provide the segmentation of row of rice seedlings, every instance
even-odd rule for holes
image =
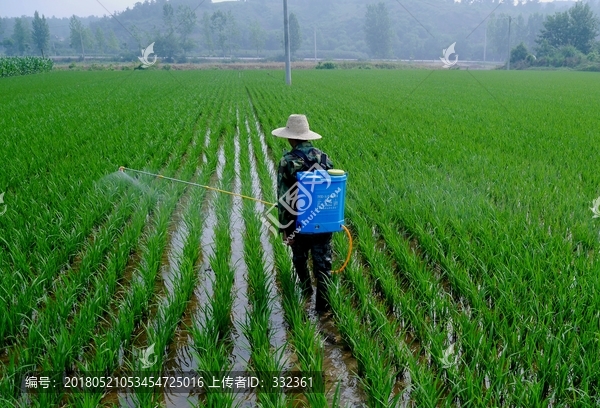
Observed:
[[[198,208],[201,208],[206,195],[206,190],[201,188],[193,188],[190,192],[191,197],[188,203],[183,219],[188,232],[178,264],[177,270],[172,281],[173,289],[172,293],[162,300],[154,317],[147,330],[147,344],[155,349],[156,362],[149,367],[143,367],[139,356],[133,356],[133,361],[130,365],[133,370],[140,373],[150,372],[155,373],[162,372],[167,349],[195,288],[199,278],[196,267],[200,256],[200,238],[202,234],[203,215],[198,213]],[[138,389],[133,398],[137,406],[144,407],[153,407],[161,396],[157,389],[153,393],[146,389]],[[210,155],[210,162],[204,162],[198,172],[198,178],[193,181],[203,185],[208,184],[211,176],[216,167],[217,155]],[[198,150],[211,149],[211,145],[216,145],[213,137],[212,144],[208,140],[208,146],[197,145]],[[198,156],[198,152],[192,152],[192,156]]]
[[[102,186],[93,190],[91,209],[82,206],[78,211],[81,218],[81,224],[74,224],[74,230],[71,234],[59,233],[59,240],[64,237],[65,242],[61,245],[54,243],[52,250],[45,252],[44,248],[50,243],[47,240],[46,245],[37,246],[39,250],[34,256],[45,258],[40,261],[43,266],[31,283],[26,279],[22,279],[21,285],[24,290],[15,290],[14,294],[21,294],[12,303],[6,318],[7,322],[15,322],[10,327],[0,323],[0,331],[13,331],[22,320],[28,318],[33,310],[30,306],[34,300],[38,303],[38,309],[44,307],[44,302],[47,297],[47,292],[58,286],[63,286],[58,282],[64,274],[56,276],[59,268],[63,266],[65,261],[71,263],[74,259],[74,249],[80,249],[81,244],[77,241],[88,235],[92,225],[99,223],[98,214],[106,215],[109,208],[113,208],[112,200],[116,197],[118,189],[107,189]],[[157,158],[167,157],[169,153],[162,144],[156,152]],[[8,277],[20,276],[18,273],[2,275]],[[3,287],[15,286],[5,281]],[[185,147],[186,139],[181,141],[181,146]],[[58,211],[62,206],[53,210]],[[52,182],[49,182],[51,191]],[[87,200],[83,202],[89,205]],[[26,278],[22,274],[20,278]],[[59,191],[57,185],[55,190]],[[15,316],[11,316],[14,312]]]
[[[410,254],[407,242],[400,243],[397,232],[390,230],[389,220],[375,221],[385,233],[387,243],[400,271],[409,278],[410,293],[415,299],[419,311],[426,314],[422,317],[415,316],[408,321],[417,329],[433,357],[433,363],[438,367],[440,379],[445,381],[448,394],[445,398],[449,401],[476,403],[495,399],[493,391],[482,393],[480,389],[485,389],[484,377],[476,365],[480,359],[465,361],[464,357],[467,351],[478,350],[476,355],[483,356],[488,349],[480,350],[485,338],[466,314],[458,312],[458,306],[452,302],[452,297],[445,294],[430,272]],[[355,216],[356,224],[363,224],[360,228],[365,240],[374,244],[370,228],[360,216]],[[396,296],[397,290],[384,291],[392,294],[392,303]],[[371,243],[365,242],[366,251],[370,252]],[[383,258],[376,263],[389,262]],[[472,366],[468,365],[472,361],[477,362]],[[492,386],[497,387],[498,383],[494,381]],[[459,336],[460,342],[454,336]],[[419,329],[419,325],[425,329]]]
[[[505,358],[507,354],[496,352],[496,348],[491,346],[487,332],[482,333],[478,323],[479,319],[487,321],[490,315],[484,313],[482,317],[477,317],[480,313],[476,311],[474,316],[470,305],[455,302],[450,294],[446,293],[423,261],[409,248],[409,243],[401,238],[391,223],[382,221],[378,224],[399,268],[409,279],[412,292],[422,305],[426,306],[427,315],[440,322],[435,325],[438,330],[445,330],[441,316],[448,314],[449,321],[456,333],[460,334],[460,344],[456,343],[451,333],[447,333],[448,343],[445,350],[447,375],[454,393],[462,402],[481,404],[498,403],[503,393],[499,379],[503,377],[500,372],[506,365],[499,360]],[[455,384],[460,379],[460,388]],[[458,377],[455,381],[452,376]]]
[[[448,279],[453,289],[466,298],[460,298],[459,305],[449,305],[449,310],[461,336],[460,349],[455,351],[460,356],[461,390],[458,395],[462,401],[478,401],[482,399],[504,404],[508,395],[514,392],[508,392],[503,384],[509,372],[505,371],[512,365],[505,360],[514,358],[515,353],[507,353],[503,345],[503,336],[497,337],[498,331],[502,327],[502,323],[493,317],[483,299],[480,298],[481,289],[475,289],[464,267],[457,263],[454,255],[426,229],[417,226],[414,233],[420,244],[430,257],[429,262],[438,262],[442,266],[440,279]],[[413,282],[421,282],[420,287],[426,282],[428,273],[410,259],[406,246],[394,244],[395,239],[393,231],[387,231],[386,237],[399,263],[410,263],[415,267],[407,269],[417,274],[411,278]],[[414,291],[422,296],[427,294],[431,297],[435,297],[435,291]],[[428,283],[424,285],[433,288],[436,283]],[[465,313],[457,313],[458,308],[465,309]],[[429,282],[433,278],[429,272]],[[487,390],[482,394],[481,389]],[[435,313],[434,309],[429,313]]]
[[[77,273],[73,276],[67,271],[59,277],[60,283],[56,279],[53,283],[57,289],[51,296],[44,294],[44,299],[49,299],[48,303],[38,314],[35,321],[31,322],[28,332],[27,356],[30,360],[22,361],[21,367],[28,367],[32,364],[35,357],[42,349],[45,343],[44,338],[50,339],[49,331],[54,328],[62,327],[55,319],[67,320],[68,315],[76,310],[75,305],[79,303],[78,297],[82,296],[92,274],[99,266],[111,242],[119,231],[118,229],[128,215],[123,214],[111,221],[112,217],[117,217],[114,212],[107,223],[108,227],[100,230],[99,234],[106,234],[95,237],[92,243],[88,243],[89,253],[84,252]],[[116,208],[122,208],[122,212],[127,210],[131,213],[130,197],[118,204]],[[129,194],[135,194],[135,190]]]
[[[459,400],[468,401],[475,395],[482,394],[479,390],[473,395],[473,388],[464,384],[473,384],[476,380],[469,371],[468,367],[464,367],[460,358],[465,337],[465,333],[462,322],[469,317],[459,311],[460,306],[454,303],[451,296],[444,291],[431,272],[410,251],[408,242],[404,241],[390,225],[378,222],[390,253],[397,264],[397,270],[408,279],[410,292],[421,306],[420,309],[431,322],[433,326],[431,330],[439,333],[440,339],[445,333],[446,339],[444,349],[432,348],[433,353],[439,361],[441,355],[443,361],[441,367],[445,374],[451,394],[455,394]],[[460,334],[460,343],[455,339]],[[461,387],[456,386],[457,382],[462,383]]]
[[[100,229],[93,243],[89,243],[89,249],[85,253],[77,274],[65,274],[60,286],[56,288],[52,298],[48,300],[44,309],[39,311],[35,319],[29,325],[26,345],[21,349],[19,354],[11,355],[12,361],[7,368],[6,375],[2,380],[0,388],[6,390],[8,395],[12,395],[17,391],[18,379],[25,371],[36,368],[37,358],[51,348],[54,340],[58,341],[62,338],[60,333],[67,331],[67,327],[72,316],[72,312],[80,306],[86,289],[100,269],[102,263],[112,245],[112,241],[119,235],[121,226],[129,219],[134,210],[134,206],[128,201],[134,199],[138,192],[130,191],[128,200],[123,201],[109,218],[105,227]],[[59,360],[55,361],[57,370],[64,369],[63,361]]]
[[[244,259],[247,266],[248,297],[251,309],[247,316],[244,326],[244,331],[251,344],[250,365],[259,378],[262,384],[270,384],[273,377],[282,372],[286,363],[284,353],[284,348],[274,350],[272,346],[273,330],[270,317],[273,312],[273,299],[271,294],[274,289],[267,275],[268,270],[265,264],[265,256],[261,241],[261,231],[262,225],[255,210],[260,204],[245,200],[243,210],[246,232],[244,236]],[[258,403],[264,407],[287,407],[287,401],[282,389],[275,389],[268,392],[258,393]],[[240,163],[242,179],[242,195],[253,196],[250,168],[250,156],[243,154]],[[248,131],[246,135],[241,144],[245,146],[250,144]]]
[[[62,346],[62,353],[65,350],[79,350],[82,345],[89,340],[92,335],[94,323],[99,317],[99,313],[97,313],[100,309],[99,299],[93,298],[87,301],[86,305],[94,305],[91,312],[96,311],[92,314],[86,313],[82,313],[88,309],[82,308],[78,316],[77,314],[75,322],[80,322],[83,326],[83,328],[75,325],[70,334],[67,330],[63,330],[62,335],[63,344],[69,344],[69,340],[74,343],[69,347]],[[97,281],[98,287],[95,292],[98,293],[103,290],[106,294],[106,282],[102,275],[99,275]],[[139,236],[141,228],[146,220],[147,211],[139,211],[141,217],[138,231],[136,235]],[[135,241],[130,241],[129,249],[122,252],[123,256],[128,255],[133,250]],[[120,273],[122,273],[127,262],[127,258],[121,258],[121,268]],[[68,364],[74,353],[67,355],[63,355],[65,364]],[[57,401],[60,394],[55,394]],[[114,290],[109,293],[111,298]],[[46,363],[50,368],[53,364]],[[104,299],[110,299],[105,294]],[[102,306],[106,307],[106,303]],[[83,321],[80,317],[84,317]],[[44,402],[47,404],[50,402]]]
[[[214,253],[210,255],[209,264],[215,275],[211,277],[213,293],[208,305],[203,305],[200,318],[196,325],[191,329],[195,354],[198,364],[198,371],[204,378],[211,378],[218,375],[225,376],[231,369],[229,358],[232,346],[231,337],[231,313],[234,300],[232,291],[235,274],[234,268],[231,264],[231,240],[229,224],[231,213],[231,199],[229,195],[219,193],[214,200],[216,210],[217,224],[215,229],[214,246]],[[225,164],[219,188],[226,190],[230,187],[234,176],[233,155],[233,145],[225,140],[220,148],[225,150]],[[215,407],[227,407],[232,405],[234,400],[233,395],[227,389],[217,392],[208,392],[203,400],[199,401],[201,406]],[[220,136],[227,138],[232,137],[233,131],[230,126],[226,126]]]
[[[581,363],[573,366],[571,353],[578,353],[570,348],[566,351],[560,346],[566,342],[579,342],[581,334],[569,338],[571,330],[566,330],[559,342],[555,341],[557,337],[549,335],[557,315],[537,311],[532,315],[543,317],[535,325],[532,318],[528,324],[515,327],[514,324],[530,313],[522,308],[503,287],[509,282],[514,282],[510,270],[497,264],[491,269],[494,273],[483,279],[477,290],[471,289],[470,278],[466,270],[474,267],[473,262],[485,271],[490,268],[465,251],[460,244],[445,248],[446,243],[419,229],[419,238],[424,242],[423,246],[431,249],[443,247],[448,255],[444,256],[437,251],[434,256],[442,264],[450,279],[471,296],[473,306],[471,313],[478,321],[463,323],[469,330],[464,330],[464,361],[477,373],[485,373],[485,383],[478,386],[488,388],[488,395],[504,404],[525,400],[535,404],[546,404],[555,399],[567,401],[573,398],[568,389],[575,387],[572,381],[574,371],[569,367],[581,367]],[[590,400],[590,394],[586,392],[578,394],[577,400]],[[579,376],[584,382],[591,377],[580,370]],[[493,296],[486,287],[494,288],[499,295]],[[493,307],[488,306],[490,298],[494,300]],[[537,359],[538,352],[547,357]],[[481,344],[487,344],[491,347],[481,348]],[[481,334],[482,326],[487,335]],[[553,316],[549,320],[542,316]],[[538,367],[533,373],[531,367]],[[479,374],[481,384],[483,375]],[[454,259],[457,254],[460,261]],[[513,290],[519,290],[513,285]]]
[[[447,331],[452,321],[453,307],[448,301],[448,297],[440,293],[433,282],[428,283],[427,291],[431,296],[423,296],[418,285],[412,285],[407,292],[400,287],[398,277],[393,272],[395,268],[390,256],[376,249],[375,238],[372,233],[373,228],[361,215],[354,215],[353,220],[358,230],[361,243],[360,247],[371,267],[372,274],[378,281],[382,295],[389,307],[396,311],[394,316],[401,319],[404,324],[408,323],[417,335],[429,364],[438,367],[437,378],[445,381],[445,387],[439,388],[441,383],[432,378],[430,382],[432,390],[434,385],[438,385],[438,392],[432,395],[445,398],[449,401],[456,397],[455,393],[459,393],[463,400],[469,401],[472,396],[469,392],[455,386],[459,383],[464,384],[473,379],[458,371],[458,359],[461,354],[460,346],[454,350],[456,341]],[[461,330],[459,346],[464,341]],[[399,268],[404,269],[406,265],[400,265]],[[416,271],[405,271],[410,274]],[[426,275],[420,277],[426,280]]]
[[[304,298],[292,266],[290,253],[279,236],[273,235],[270,238],[273,248],[279,286],[281,291],[283,308],[285,313],[285,317],[290,329],[290,341],[298,358],[299,370],[305,374],[320,377],[323,373],[323,358],[324,354],[322,338],[319,337],[317,328],[314,322],[309,319],[304,304]],[[261,157],[257,162],[257,168],[263,191],[265,201],[275,202],[276,198],[272,186],[272,181],[268,167],[273,166],[271,157]],[[304,394],[311,407],[320,407],[329,406],[325,393],[319,392],[308,392]],[[257,135],[251,139],[255,152],[262,151],[258,135],[261,129],[257,129]]]
[[[31,317],[31,304],[40,300],[51,287],[58,272],[64,265],[74,261],[76,252],[81,248],[93,225],[97,225],[113,206],[114,197],[101,191],[94,191],[93,195],[86,194],[83,199],[76,189],[90,184],[89,174],[101,167],[105,170],[107,162],[104,155],[90,156],[84,166],[72,170],[72,161],[61,160],[66,156],[70,157],[69,144],[76,143],[78,152],[84,153],[93,138],[83,137],[75,132],[63,132],[56,138],[52,128],[48,128],[49,135],[36,133],[41,138],[50,136],[49,145],[55,145],[54,138],[62,141],[61,149],[45,149],[57,157],[49,157],[32,163],[42,163],[50,168],[48,176],[44,173],[43,199],[23,204],[18,201],[11,203],[10,210],[17,212],[23,205],[31,215],[33,207],[36,220],[34,225],[26,226],[16,218],[12,219],[15,229],[9,250],[13,254],[6,270],[15,271],[0,276],[3,281],[2,287],[15,289],[10,297],[1,297],[11,300],[8,314],[0,319],[0,343],[10,342],[23,321]],[[100,110],[94,107],[95,115],[84,115],[83,122],[76,122],[79,128],[102,126],[102,134],[108,133],[108,138],[102,139],[103,151],[118,151],[118,143],[111,143],[110,137],[117,134],[113,131],[114,115],[112,106],[108,104]],[[154,147],[152,154],[164,159],[170,153],[168,143],[162,143]],[[34,188],[35,180],[30,185],[26,184],[19,187],[19,197],[32,198],[31,194],[37,194]],[[70,115],[77,116],[85,111],[81,108],[81,95],[77,94],[74,102],[79,109],[73,109]],[[129,149],[136,149],[136,145],[146,144],[147,140],[128,137]],[[35,149],[46,148],[45,143],[31,147],[31,154],[35,155]],[[105,116],[111,116],[107,123],[100,123]],[[64,117],[61,107],[56,117]],[[65,118],[64,126],[71,126],[71,122]],[[141,147],[131,157],[145,150]],[[13,160],[11,164],[16,167],[20,162]],[[93,96],[85,100],[97,102]],[[4,216],[2,223],[10,219]],[[20,276],[20,283],[14,280]],[[70,104],[72,98],[64,103]],[[146,110],[147,103],[141,108]],[[123,130],[119,129],[119,138]],[[64,154],[60,154],[66,145]],[[35,252],[28,252],[35,247]],[[54,98],[51,103],[56,105]],[[121,164],[116,161],[114,166]],[[31,244],[20,245],[27,242]]]
[[[54,237],[53,250],[46,252],[42,250],[40,255],[45,257],[44,261],[36,276],[32,277],[27,253],[17,245],[11,245],[9,252],[12,266],[6,268],[12,273],[0,273],[0,310],[6,310],[0,316],[0,349],[4,350],[17,341],[17,335],[22,333],[24,320],[29,319],[35,309],[34,305],[43,300],[41,296],[50,286],[57,272],[65,265],[73,261],[76,253],[82,249],[82,237],[89,236],[93,226],[98,224],[114,206],[113,202],[122,190],[111,185],[95,187],[74,211],[77,215],[78,220],[73,223],[72,230],[61,229],[58,235]],[[16,230],[17,235],[26,233]],[[21,240],[16,236],[13,242]]]
[[[103,273],[94,277],[93,294],[81,305],[79,313],[74,317],[70,328],[63,328],[56,336],[56,345],[47,347],[48,356],[41,362],[42,372],[61,372],[61,367],[68,367],[67,372],[76,374],[82,366],[80,362],[84,357],[94,334],[94,330],[103,312],[107,309],[127,263],[130,254],[137,245],[151,207],[155,204],[154,199],[150,197],[144,197],[138,207],[130,224],[126,226],[114,250],[109,256]],[[58,403],[62,398],[62,391],[53,393],[41,393],[37,402],[40,406],[51,407]]]
[[[94,344],[96,344],[96,353],[92,355],[93,361],[78,365],[85,371],[90,372],[112,373],[118,366],[117,354],[120,349],[121,344],[124,343],[123,349],[125,349],[136,323],[143,317],[142,313],[147,313],[147,310],[140,310],[136,313],[129,307],[123,306],[131,306],[129,301],[132,299],[137,299],[141,300],[145,296],[141,292],[146,289],[147,296],[152,294],[149,290],[149,283],[147,283],[145,288],[141,285],[139,281],[133,281],[131,291],[125,295],[125,300],[117,310],[117,314],[110,314],[109,319],[112,324],[108,324],[101,333],[94,335]],[[102,393],[84,393],[75,395],[77,403],[86,406],[94,406],[102,399]],[[195,166],[195,162],[190,162],[187,164],[188,174]],[[175,200],[183,189],[175,190],[171,189],[171,194],[176,193]],[[168,186],[162,181],[156,181],[162,189]],[[109,344],[114,346],[100,349],[99,346]],[[150,298],[146,297],[143,303],[147,304]],[[172,161],[173,165],[177,163]],[[148,236],[152,236],[151,232]]]
[[[427,371],[420,364],[407,345],[408,337],[404,328],[397,319],[388,317],[387,312],[390,308],[376,297],[380,289],[369,279],[366,268],[360,268],[355,253],[354,258],[341,277],[336,277],[335,284],[331,286],[330,295],[334,302],[333,309],[345,339],[352,349],[359,362],[359,374],[373,406],[394,406],[401,397],[405,402],[410,398],[415,399],[419,406],[432,406],[436,404],[439,393],[439,382]],[[404,372],[404,378],[410,380],[402,393],[392,396],[392,390],[395,386],[397,377]],[[388,370],[393,370],[387,373],[374,366],[373,357],[374,353],[378,353],[377,362],[382,360],[388,363]],[[347,244],[339,235],[334,241],[339,253],[345,253]],[[376,279],[386,279],[376,273],[372,273]],[[409,315],[411,306],[408,302],[405,306]],[[371,263],[376,261],[372,258],[365,260]],[[358,238],[362,242],[363,238]]]

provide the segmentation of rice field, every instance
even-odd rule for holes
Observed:
[[[0,407],[216,407],[251,406],[274,407],[594,406],[600,404],[600,223],[589,209],[600,194],[599,131],[600,82],[595,73],[572,72],[438,71],[295,71],[293,87],[286,87],[281,71],[201,71],[58,72],[0,79],[0,159],[0,380]],[[287,143],[269,134],[293,113],[306,113],[312,129],[325,137],[315,143],[348,175],[346,222],[354,241],[351,263],[328,286],[333,315],[322,320],[313,312],[315,299],[305,299],[295,278],[289,249],[271,232],[265,216],[267,204],[118,169],[123,166],[231,191],[271,203],[276,200],[276,165]],[[251,372],[262,385],[293,371],[316,382],[300,390],[277,386],[208,392],[205,386],[153,387],[143,384],[76,391],[60,386],[63,378],[149,376],[193,372],[206,379]],[[345,234],[334,234],[334,269],[342,264],[349,247]],[[58,388],[26,387],[26,376],[45,374]]]

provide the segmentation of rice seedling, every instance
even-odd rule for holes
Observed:
[[[251,144],[264,200],[274,201],[274,162],[286,146],[283,141],[261,134],[279,126],[290,113],[307,113],[312,128],[325,136],[317,144],[351,175],[346,214],[356,240],[356,260],[331,288],[337,325],[360,365],[359,375],[371,406],[392,405],[399,396],[404,404],[480,406],[595,405],[600,371],[598,335],[598,228],[593,218],[600,176],[592,165],[600,152],[595,137],[598,85],[587,72],[436,72],[423,82],[423,72],[337,71],[326,80],[310,71],[299,71],[293,87],[286,87],[260,72],[245,72],[241,81],[231,72],[176,72],[184,87],[170,94],[166,73],[155,71],[127,78],[120,72],[56,72],[3,79],[0,118],[5,161],[0,176],[0,232],[0,406],[56,406],[60,397],[20,393],[20,376],[28,370],[117,370],[130,364],[140,343],[154,341],[162,360],[192,289],[199,284],[192,267],[200,254],[191,237],[186,240],[172,295],[161,289],[160,274],[168,241],[168,227],[183,189],[147,177],[126,181],[110,176],[120,165],[191,179],[203,155],[211,164],[202,177],[220,160],[215,143],[201,144],[206,115],[214,118],[209,140],[223,140],[225,166],[222,186],[228,188],[233,177],[231,135],[247,120]],[[274,351],[272,321],[275,301],[282,305],[291,347],[301,371],[320,372],[323,368],[323,344],[316,325],[308,318],[286,247],[274,236],[270,237],[277,278],[267,277],[258,221],[251,203],[244,203],[244,261],[247,268],[248,304],[244,328],[251,349],[249,367],[279,370],[285,363]],[[231,337],[240,328],[232,324],[236,272],[231,262],[231,229],[231,198],[218,197],[215,253],[210,260],[214,290],[193,335],[203,371],[231,370]],[[215,395],[201,399],[204,405],[233,406],[233,395]],[[258,395],[259,402],[277,407],[289,401],[282,393]],[[67,398],[78,406],[92,406],[103,398],[100,394]],[[246,155],[241,154],[242,190],[250,194]],[[327,406],[326,394],[305,394],[309,406]],[[132,279],[122,282],[124,268],[136,269]],[[336,252],[345,252],[344,237],[336,238]],[[156,404],[161,396],[152,394],[142,405]],[[509,114],[498,114],[498,103],[506,107]],[[200,232],[198,219],[187,226]]]

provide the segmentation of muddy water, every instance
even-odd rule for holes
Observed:
[[[183,248],[189,234],[183,215],[189,204],[189,192],[181,199],[175,211],[175,213],[169,226],[169,230],[168,234],[170,243],[168,251],[164,252],[161,269],[162,280],[169,297],[173,295],[173,282],[179,273],[179,264],[182,258],[183,252]]]
[[[270,325],[272,332],[272,346],[277,350],[284,349],[284,361],[290,361],[291,357],[291,353],[287,348],[287,335],[283,309],[280,299],[277,295],[277,288],[275,278],[273,249],[268,236],[272,233],[270,223],[263,219],[260,238],[263,250],[264,258],[263,260],[267,274],[269,287],[270,291],[269,296],[272,300],[272,310],[270,318]],[[257,169],[256,159],[252,144],[248,143],[248,148],[252,185],[253,196],[259,199],[263,197],[258,176]],[[262,215],[266,209],[264,204],[257,202],[255,209],[258,214]],[[246,129],[249,136],[250,134],[250,128],[246,119]]]
[[[212,129],[208,128],[205,134],[204,145],[205,150],[209,147],[210,141],[211,130]],[[206,163],[207,159],[205,152],[203,151],[202,155],[202,159],[203,163]]]
[[[194,370],[198,367],[192,347],[193,339],[185,327],[198,325],[202,318],[202,307],[208,303],[212,293],[212,281],[209,258],[214,252],[214,231],[216,224],[216,217],[214,205],[216,193],[209,191],[206,195],[202,208],[198,210],[199,217],[205,214],[200,242],[201,248],[201,261],[198,270],[200,281],[192,296],[182,317],[182,321],[175,333],[173,341],[170,346],[165,364],[165,369],[175,371],[180,370],[185,372]],[[191,407],[191,401],[198,400],[194,395],[164,393],[164,406],[170,408]],[[224,153],[221,145],[219,151],[219,160],[215,174],[211,178],[210,185],[216,185],[222,176],[224,161]],[[210,129],[206,132],[205,146],[209,143]]]
[[[251,101],[249,100],[251,106],[251,110],[255,126],[255,129],[259,138],[261,147],[262,154],[265,160],[272,182],[272,191],[276,191],[276,175],[275,166],[273,162],[269,158],[268,149],[266,143],[265,136],[262,130],[258,119],[255,115],[253,109]]]
[[[232,309],[234,330],[232,334],[234,343],[232,352],[233,364],[232,371],[243,371],[247,369],[250,356],[250,343],[243,330],[242,325],[246,323],[248,311],[250,307],[248,300],[247,269],[244,259],[244,238],[245,230],[242,212],[242,198],[233,195],[233,206],[231,216],[230,230],[232,241],[231,263],[235,269],[234,282],[234,301]],[[233,186],[233,192],[241,194],[240,137],[239,126],[236,126],[236,131],[234,137],[234,166],[235,174]],[[243,406],[256,406],[256,395],[251,393],[243,394],[235,394],[235,403],[239,403]],[[238,123],[239,123],[239,112],[235,111]]]

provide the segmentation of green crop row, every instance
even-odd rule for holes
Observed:
[[[249,80],[249,91],[264,129],[282,126],[290,113],[307,113],[311,128],[325,136],[315,144],[328,152],[336,164],[350,173],[347,202],[350,223],[363,224],[357,231],[359,254],[367,260],[374,279],[373,290],[351,303],[338,304],[349,331],[351,311],[358,308],[356,317],[366,315],[359,305],[382,300],[388,306],[387,317],[400,323],[397,329],[407,330],[424,361],[411,365],[433,389],[429,402],[483,405],[546,405],[554,402],[587,404],[597,399],[597,342],[592,341],[599,328],[594,314],[600,299],[596,294],[598,241],[588,209],[598,192],[600,177],[591,164],[600,152],[593,140],[595,116],[591,106],[577,103],[583,93],[596,102],[589,74],[541,73],[485,73],[431,72],[361,74],[347,71],[328,74],[331,80],[326,82],[311,73],[297,72],[293,88],[258,75]],[[278,157],[286,142],[268,138],[274,157]],[[365,342],[363,333],[355,335],[347,342]],[[426,404],[414,391],[410,398]],[[504,86],[511,80],[511,92]]]
[[[0,59],[0,77],[5,77],[32,74],[51,71],[53,67],[53,62],[51,59],[36,57],[4,57]]]
[[[346,217],[356,243],[351,264],[329,287],[335,322],[358,365],[357,375],[368,406],[416,405],[421,406],[592,406],[600,399],[598,263],[600,246],[589,208],[600,192],[600,174],[593,167],[600,150],[596,140],[598,94],[600,89],[593,73],[444,71],[362,72],[335,70],[330,72],[298,71],[290,88],[264,72],[55,72],[28,78],[3,78],[0,118],[2,162],[0,221],[0,375],[0,406],[57,406],[64,395],[20,395],[19,377],[28,370],[127,370],[137,365],[137,349],[154,344],[162,363],[192,293],[200,280],[212,289],[191,332],[200,371],[228,371],[240,354],[235,334],[249,341],[250,369],[279,371],[285,364],[286,341],[277,345],[272,324],[276,301],[282,304],[289,344],[300,371],[322,372],[326,353],[317,323],[310,317],[295,278],[289,250],[274,234],[266,244],[254,204],[247,202],[238,210],[239,200],[220,193],[212,202],[200,190],[185,194],[183,186],[145,176],[126,178],[111,175],[121,165],[215,185],[211,172],[215,166],[221,187],[275,201],[273,164],[288,147],[287,141],[269,136],[270,130],[284,125],[289,113],[307,113],[311,128],[324,136],[314,144],[327,152],[339,168],[349,172]],[[189,232],[179,260],[162,281],[160,272],[169,257],[170,228],[182,193],[191,205],[183,213]],[[193,209],[215,204],[217,217],[210,277],[197,273],[198,258],[212,252],[197,245],[205,214],[195,217]],[[338,403],[330,392],[300,397],[316,408]],[[266,407],[297,402],[282,394],[263,394],[255,400]],[[237,402],[232,394],[200,397],[200,404],[230,406]],[[65,397],[78,407],[104,403],[104,395]],[[248,309],[236,315],[236,288],[247,291]],[[161,401],[160,395],[135,393],[136,402],[147,407]],[[335,236],[336,266],[347,249],[345,236]],[[237,270],[231,245],[242,244],[244,266]],[[273,254],[274,278],[268,275],[266,254]],[[202,145],[203,126],[210,126],[210,143]],[[260,189],[249,174],[254,157]],[[232,226],[237,211],[245,222]]]

